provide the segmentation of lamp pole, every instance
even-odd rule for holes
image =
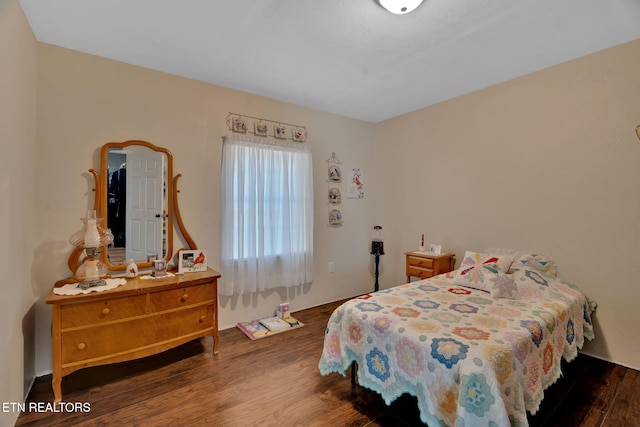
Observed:
[[[375,279],[374,290],[376,293],[379,289],[379,266],[380,254],[376,253],[375,256]]]

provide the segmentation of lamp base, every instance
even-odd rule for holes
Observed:
[[[78,285],[78,287],[84,290],[91,288],[91,287],[104,286],[106,285],[106,281],[103,279],[83,279]]]
[[[384,246],[383,241],[377,241],[375,240],[371,242],[371,249],[370,254],[375,255],[384,255]]]

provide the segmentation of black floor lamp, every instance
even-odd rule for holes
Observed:
[[[379,289],[379,264],[380,256],[384,254],[384,246],[382,238],[382,227],[377,225],[373,228],[371,244],[371,249],[370,254],[375,255],[375,279],[374,290],[376,293]]]

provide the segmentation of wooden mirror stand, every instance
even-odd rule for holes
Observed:
[[[109,170],[108,155],[114,150],[129,150],[148,149],[154,153],[161,153],[166,156],[166,166],[164,172],[166,178],[161,191],[166,192],[166,203],[164,211],[155,215],[164,225],[163,232],[166,239],[163,246],[165,254],[164,259],[169,263],[174,256],[173,247],[173,238],[174,222],[187,246],[178,251],[188,249],[193,250],[197,249],[197,245],[185,228],[179,208],[177,182],[182,175],[178,174],[173,177],[172,155],[170,151],[164,148],[158,147],[146,141],[130,140],[119,143],[115,142],[108,143],[103,146],[101,152],[101,173],[89,168],[95,182],[93,210],[99,213],[101,220],[101,227],[105,229],[111,228],[108,222]],[[72,273],[71,277],[58,281],[55,286],[78,282],[75,273],[84,260],[84,248],[74,247],[68,258],[67,264]],[[126,267],[126,262],[118,264],[112,263],[109,258],[109,248],[102,247],[102,261],[109,271],[123,271]],[[134,260],[140,269],[151,268],[152,263],[144,259]]]

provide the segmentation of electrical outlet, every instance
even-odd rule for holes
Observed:
[[[330,261],[328,264],[328,272],[330,273],[334,273],[335,269],[335,266],[333,261]]]

